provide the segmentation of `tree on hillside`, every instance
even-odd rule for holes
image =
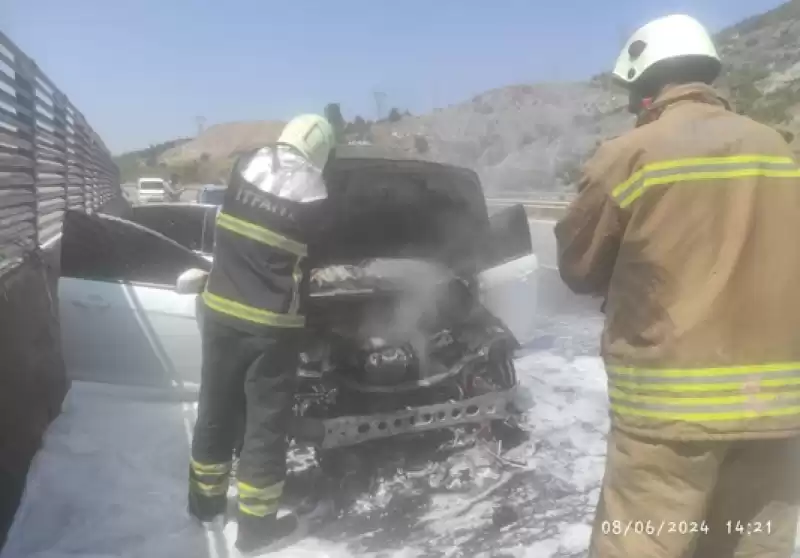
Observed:
[[[369,123],[365,119],[360,116],[356,116],[353,122],[347,124],[346,133],[350,136],[349,140],[354,138],[358,140],[363,140],[369,132],[371,127]]]
[[[325,116],[332,125],[335,137],[337,142],[342,142],[344,138],[346,123],[341,113],[341,109],[339,103],[330,103],[325,107],[324,114]]]
[[[402,119],[402,115],[399,110],[395,107],[393,108],[392,108],[388,116],[389,123],[390,122],[396,122]]]
[[[148,149],[146,155],[145,162],[148,167],[156,167],[158,162],[158,152],[156,146],[151,145]]]

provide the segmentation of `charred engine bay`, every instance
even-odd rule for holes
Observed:
[[[324,447],[347,446],[374,439],[506,418],[511,403],[492,394],[504,394],[517,384],[512,359],[517,344],[511,332],[480,304],[475,285],[438,263],[411,259],[373,259],[358,265],[328,266],[312,273],[307,346],[301,356],[297,413],[300,417],[328,421]]]

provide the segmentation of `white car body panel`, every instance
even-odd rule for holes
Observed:
[[[478,276],[481,301],[489,311],[502,321],[514,335],[519,343],[523,345],[533,340],[536,334],[538,291],[538,258],[533,253],[510,261],[482,272]]]
[[[74,379],[164,388],[199,383],[202,354],[197,312],[197,292],[177,292],[178,278],[188,270],[167,266],[166,275],[153,274],[170,284],[144,284],[125,280],[125,265],[103,270],[102,263],[90,260],[85,265],[81,263],[72,271],[85,277],[62,277],[59,282],[60,315],[64,356],[70,377]],[[521,344],[527,343],[536,333],[538,259],[535,255],[527,255],[483,272],[478,276],[481,300],[489,310],[506,324]],[[203,247],[196,254],[212,264],[213,258],[204,220],[195,233],[203,239],[191,244]],[[136,266],[148,265],[146,253],[131,254]],[[160,240],[155,235],[145,240],[155,248]],[[218,206],[208,205],[215,215],[219,210]],[[122,243],[119,250],[130,250]]]
[[[63,351],[69,375],[72,379],[176,389],[195,392],[200,381],[201,339],[196,313],[197,294],[178,294],[174,287],[69,278],[61,278],[59,282],[60,313]],[[482,272],[479,277],[481,299],[488,309],[506,324],[521,344],[529,342],[535,336],[538,262],[535,255],[528,255]]]
[[[147,191],[140,191],[138,197],[138,204],[159,203],[165,201],[165,196],[163,192]]]
[[[59,283],[60,317],[64,358],[70,377],[76,379],[157,387],[189,388],[200,381],[201,344],[199,329],[195,320],[196,295],[182,295],[175,292],[173,287],[69,278],[60,278]]]

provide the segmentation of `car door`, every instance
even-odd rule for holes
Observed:
[[[195,203],[175,203],[173,204],[155,204],[133,207],[128,216],[129,220],[135,222],[161,234],[193,251],[210,254],[213,250],[213,241],[216,216],[219,209],[219,205]]]
[[[198,383],[201,358],[200,336],[195,317],[196,295],[175,293],[177,277],[189,268],[210,269],[210,263],[191,250],[156,232],[133,222],[100,214],[89,215],[70,211],[65,218],[59,287],[60,316],[64,357],[70,377],[74,379],[164,388],[186,387]]]

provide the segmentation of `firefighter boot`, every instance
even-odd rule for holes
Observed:
[[[247,556],[252,556],[267,552],[275,551],[291,544],[302,536],[301,524],[297,516],[292,513],[278,517],[274,514],[263,517],[259,517],[240,513],[238,520],[238,531],[236,546],[241,553]]]
[[[188,500],[188,511],[191,516],[203,523],[212,522],[215,518],[225,515],[227,508],[227,495],[205,496],[190,490]]]

